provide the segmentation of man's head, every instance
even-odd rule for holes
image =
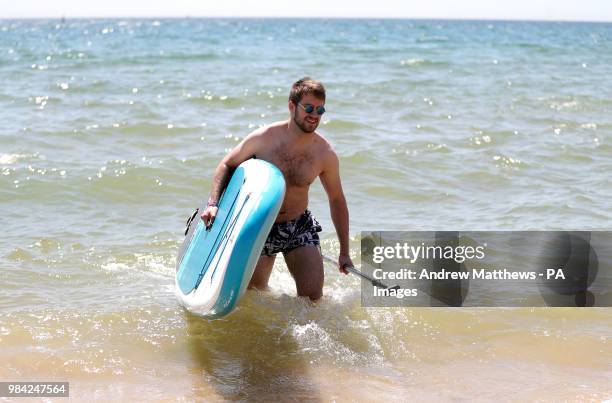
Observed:
[[[325,110],[324,107],[326,94],[323,84],[308,77],[304,77],[293,84],[289,97],[289,109],[294,122],[304,133],[311,133],[315,131],[318,126],[321,117]]]

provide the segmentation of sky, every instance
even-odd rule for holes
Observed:
[[[396,18],[484,19],[525,20],[612,21],[612,0],[402,0],[374,0],[370,1],[358,0],[101,0],[97,1],[83,0],[0,0],[0,18],[120,17],[317,17]]]

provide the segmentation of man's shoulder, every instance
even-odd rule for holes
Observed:
[[[253,140],[265,140],[278,135],[282,130],[286,130],[286,122],[275,122],[258,128],[251,132],[247,137]]]
[[[255,131],[261,135],[273,135],[280,132],[288,130],[287,129],[287,121],[280,121],[272,123],[262,126]]]
[[[327,138],[319,133],[317,132],[313,133],[316,137],[314,142],[314,151],[317,155],[317,159],[322,162],[323,169],[324,171],[328,169],[328,167],[337,165],[338,158],[333,146]]]
[[[314,143],[318,149],[318,151],[322,153],[323,154],[331,154],[335,155],[335,152],[332,145],[328,139],[324,136],[318,132],[314,132],[315,139]]]

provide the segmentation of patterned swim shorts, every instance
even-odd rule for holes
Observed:
[[[317,233],[322,231],[322,228],[318,221],[314,218],[308,209],[299,217],[290,221],[274,224],[266,241],[261,256],[271,256],[281,252],[285,253],[302,246],[309,245],[313,245],[317,246],[320,244],[319,237]]]

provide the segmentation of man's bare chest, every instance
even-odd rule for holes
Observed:
[[[284,145],[279,145],[264,153],[263,157],[278,167],[284,175],[287,186],[306,187],[312,183],[320,173],[320,165],[314,149],[303,149],[297,150],[288,148]]]

